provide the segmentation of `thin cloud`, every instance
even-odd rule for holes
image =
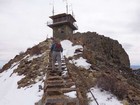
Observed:
[[[124,49],[128,51],[129,49],[130,51],[133,46],[132,44],[127,43],[123,43],[122,45]]]
[[[140,8],[138,8],[136,14],[134,22],[131,24],[132,28],[132,32],[139,33],[140,33],[140,20],[139,22],[140,16]]]

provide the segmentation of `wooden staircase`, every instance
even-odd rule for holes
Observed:
[[[56,64],[56,71],[52,71],[51,61],[47,69],[47,73],[45,82],[44,83],[44,94],[41,100],[34,105],[79,105],[78,92],[78,88],[77,88],[75,83],[72,79],[69,73],[69,71],[66,66],[65,61],[66,60],[62,60],[62,72],[60,76],[60,73],[58,71],[58,67],[57,67],[58,65]]]

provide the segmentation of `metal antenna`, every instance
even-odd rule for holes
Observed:
[[[71,9],[70,11],[72,16],[74,17],[73,7],[72,4],[70,5]]]
[[[70,8],[69,11],[74,18],[75,18],[75,17],[72,4],[70,4],[69,7]]]
[[[52,10],[52,14],[54,17],[54,0],[53,0],[53,4],[51,5],[53,5]]]
[[[66,0],[62,0],[66,2],[66,12],[68,15],[68,1]]]
[[[54,17],[54,0],[49,4],[52,5],[52,14]]]
[[[66,12],[68,15],[68,1],[66,0]]]

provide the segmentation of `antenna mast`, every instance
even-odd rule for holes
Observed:
[[[54,17],[54,0],[53,1],[52,6],[53,4],[52,10],[52,14]]]
[[[51,6],[52,4],[52,14],[54,17],[54,0],[52,0],[50,4]]]
[[[69,8],[70,8],[70,11],[73,17],[76,17],[74,15],[72,3]]]
[[[68,15],[68,1],[66,0],[62,0],[66,2],[66,12]]]
[[[66,0],[66,12],[68,15],[68,1]]]

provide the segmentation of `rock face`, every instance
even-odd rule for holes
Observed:
[[[130,69],[130,63],[129,58],[127,54],[120,44],[115,40],[109,38],[98,34],[93,32],[89,32],[85,33],[78,33],[74,34],[73,38],[69,38],[73,41],[74,44],[78,44],[83,45],[83,54],[82,56],[87,59],[90,64],[92,64],[91,69],[92,67],[93,72],[91,73],[86,73],[86,71],[82,72],[83,76],[90,78],[86,81],[92,85],[94,84],[103,89],[109,91],[114,94],[120,99],[123,100],[123,99],[128,101],[130,105],[139,105],[140,103],[140,81],[139,83],[140,79],[139,76],[134,75],[132,71],[132,69]],[[93,79],[94,77],[94,81]],[[91,80],[91,84],[90,82]]]
[[[114,40],[109,38],[102,35],[98,35],[97,33],[93,32],[88,32],[86,33],[78,33],[74,34],[73,42],[78,44],[82,44],[84,48],[84,54],[85,58],[86,58],[91,62],[93,63],[91,64],[101,65],[99,66],[104,65],[116,66],[118,67],[122,66],[126,67],[130,67],[130,63],[129,58],[127,54],[124,49],[123,49],[121,44],[119,44],[117,40]]]

